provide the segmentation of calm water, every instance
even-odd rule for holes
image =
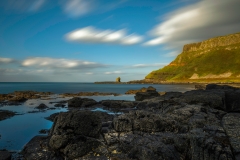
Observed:
[[[123,94],[127,91],[131,89],[139,89],[143,87],[147,87],[151,84],[104,84],[84,83],[21,83],[23,82],[18,83],[18,82],[14,83],[4,82],[0,82],[0,94],[3,93],[11,93],[15,91],[29,90],[47,92],[47,91],[52,92],[58,94],[63,93],[67,93],[88,92],[111,92]],[[183,92],[185,91],[194,89],[194,85],[176,85],[156,84],[152,84],[150,85],[154,87],[160,92],[163,91],[179,91]]]
[[[35,136],[39,134],[38,132],[42,129],[50,129],[53,123],[43,118],[57,112],[66,112],[68,108],[57,108],[54,110],[46,110],[45,112],[29,113],[29,111],[36,111],[35,107],[42,103],[46,104],[49,107],[54,107],[54,104],[50,104],[49,102],[64,100],[70,99],[68,98],[59,98],[58,94],[63,93],[91,92],[111,92],[124,94],[120,96],[97,96],[87,97],[99,101],[107,99],[116,100],[134,100],[134,95],[124,95],[125,92],[131,89],[139,89],[143,87],[147,87],[150,85],[143,84],[104,84],[82,83],[0,83],[0,93],[10,93],[16,91],[30,90],[37,91],[48,91],[52,92],[56,94],[51,96],[52,99],[48,100],[36,99],[38,100],[29,100],[19,106],[0,106],[0,110],[7,110],[14,111],[20,114],[6,120],[0,121],[0,149],[6,149],[10,150],[17,151],[21,150],[28,141]],[[194,85],[151,85],[157,89],[157,91],[180,91],[182,92],[194,89]],[[93,111],[99,111],[108,112],[109,114],[113,114],[109,111],[100,109],[101,108],[94,108]]]

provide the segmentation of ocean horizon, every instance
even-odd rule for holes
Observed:
[[[194,89],[194,85],[192,84],[96,84],[93,82],[0,82],[0,94],[6,94],[11,93],[15,91],[27,91],[32,90],[30,91],[47,92],[51,92],[56,94],[67,93],[89,92],[109,92],[114,93],[123,94],[129,90],[133,90],[140,89],[143,87],[153,86],[159,92],[163,92],[176,91],[183,92]]]

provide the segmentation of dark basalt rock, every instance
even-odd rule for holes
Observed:
[[[12,155],[11,154],[11,153],[6,150],[0,150],[0,160],[11,160]]]
[[[155,97],[159,97],[160,95],[156,90],[156,89],[150,86],[151,87],[148,87],[146,92],[137,92],[135,96],[134,97],[136,101],[142,101],[146,99],[150,99]]]
[[[28,100],[24,97],[19,96],[15,96],[15,97],[9,99],[9,101],[18,102],[24,102]]]
[[[238,113],[229,113],[225,115],[222,120],[224,130],[225,130],[227,135],[229,138],[229,143],[231,144],[234,153],[237,158],[235,159],[239,159],[240,157],[240,126],[239,121],[240,123],[240,114]]]
[[[45,134],[49,133],[49,129],[41,129],[39,132],[39,134]]]
[[[15,115],[16,115],[14,112],[6,110],[0,110],[0,121],[14,116]]]
[[[136,103],[132,101],[118,100],[104,100],[100,101],[100,103],[101,104],[106,107],[112,109],[116,108],[120,109],[127,108],[134,108],[136,104]]]
[[[68,101],[68,107],[76,107],[74,108],[79,107],[79,108],[82,107],[90,107],[98,103],[95,101],[95,100],[87,98],[73,97],[75,98],[73,98],[69,100]]]
[[[81,111],[77,110],[61,113],[54,119],[54,123],[48,137],[31,140],[26,146],[23,152],[25,159],[97,159],[152,160],[161,160],[165,159],[178,160],[186,159],[187,160],[214,160],[218,159],[225,160],[235,160],[240,159],[240,127],[239,123],[240,119],[240,113],[236,109],[236,105],[229,110],[228,105],[236,104],[238,89],[233,89],[231,93],[236,96],[230,96],[234,99],[230,99],[227,94],[231,90],[219,89],[214,88],[210,90],[197,90],[184,93],[176,92],[171,92],[161,96],[145,98],[143,101],[126,102],[130,104],[124,106],[125,101],[101,101],[100,103],[106,107],[124,108],[126,106],[136,106],[136,110],[132,110],[127,113],[116,116],[111,116],[106,113],[99,112]],[[147,92],[156,92],[153,88]]]
[[[200,103],[206,106],[209,106],[213,108],[222,110],[226,110],[224,102],[225,100],[225,95],[223,91],[215,91],[197,90],[191,90],[193,91],[189,91],[185,92],[181,98],[183,101],[189,104],[200,104]]]
[[[37,107],[34,108],[36,109],[43,110],[49,108],[49,107],[42,103]]]
[[[94,139],[100,137],[100,132],[102,125],[101,119],[96,113],[88,111],[73,111],[75,112],[60,113],[56,119],[55,120],[54,126],[52,128],[50,133],[51,137],[49,142],[49,146],[53,149],[60,152],[66,156],[71,159],[79,157],[84,155],[93,150],[91,149],[93,148],[97,148],[100,144],[100,142],[96,139]]]
[[[212,92],[210,91],[214,91],[216,93],[224,92],[224,102],[225,110],[228,111],[240,111],[240,90],[239,88],[240,87],[236,88],[232,86],[224,85],[209,84],[206,86],[206,90]]]
[[[144,87],[138,90],[129,90],[124,94],[136,94],[138,92],[146,92],[147,90],[148,89]]]
[[[28,99],[37,99],[42,97],[40,96],[47,96],[52,94],[54,93],[48,92],[44,92],[28,91],[15,91],[15,92],[7,94],[0,94],[0,101],[4,101],[6,100],[12,102],[24,102]]]
[[[166,100],[174,98],[178,98],[184,95],[183,94],[182,92],[167,92],[163,95],[162,95],[164,98]]]
[[[206,90],[220,89],[223,90],[233,90],[238,89],[232,86],[226,85],[209,84],[207,85],[206,86]]]
[[[58,113],[53,113],[55,114],[51,114],[49,117],[46,117],[44,118],[50,121],[54,122],[54,119],[60,114]]]
[[[21,153],[26,160],[64,160],[64,158],[60,156],[59,156],[50,150],[48,146],[49,137],[45,136],[36,136],[30,140],[25,146]]]

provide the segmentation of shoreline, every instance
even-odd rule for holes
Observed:
[[[146,153],[142,148],[147,149],[149,147],[154,149],[150,151],[145,159],[156,159],[155,155],[164,155],[169,159],[174,158],[170,155],[180,155],[185,159],[189,159],[198,154],[194,152],[194,148],[199,147],[202,152],[206,152],[214,156],[219,154],[217,148],[226,146],[234,149],[236,143],[240,145],[240,141],[232,141],[235,135],[231,135],[231,128],[234,123],[236,133],[240,133],[240,129],[238,129],[238,123],[240,119],[239,109],[240,99],[240,89],[225,85],[210,84],[203,89],[198,90],[194,89],[186,92],[173,92],[169,91],[162,95],[157,92],[155,88],[151,87],[139,89],[135,94],[135,101],[123,100],[106,100],[96,101],[91,98],[86,98],[77,96],[65,101],[58,101],[49,103],[47,109],[46,106],[38,105],[47,110],[57,102],[59,107],[65,105],[66,112],[61,112],[50,116],[53,123],[49,133],[45,136],[39,136],[39,133],[29,141],[21,151],[23,157],[27,159],[40,159],[43,155],[46,159],[57,158],[64,159],[65,156],[71,159],[77,158],[90,159],[94,157],[102,157],[106,159],[108,157],[116,157],[119,159],[129,159],[133,158],[129,153],[139,152],[138,159]],[[225,151],[220,154],[235,157],[235,151],[223,149]],[[211,148],[204,143],[213,139],[214,146]],[[200,136],[205,137],[197,143],[192,143]],[[59,147],[57,141],[69,142]],[[164,151],[170,146],[172,149],[170,154]],[[192,151],[190,157],[184,153],[189,150]],[[105,110],[115,113],[111,115],[104,111]],[[61,148],[67,149],[69,152],[64,152]],[[45,132],[49,132],[45,128],[41,128]],[[63,129],[69,125],[69,130]],[[159,147],[163,149],[163,152],[158,150]],[[136,91],[132,89],[132,94]],[[125,151],[126,146],[129,150]],[[77,148],[71,146],[78,146]]]

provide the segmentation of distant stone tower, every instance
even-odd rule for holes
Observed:
[[[116,80],[116,82],[121,82],[121,78],[119,77],[117,77]]]

